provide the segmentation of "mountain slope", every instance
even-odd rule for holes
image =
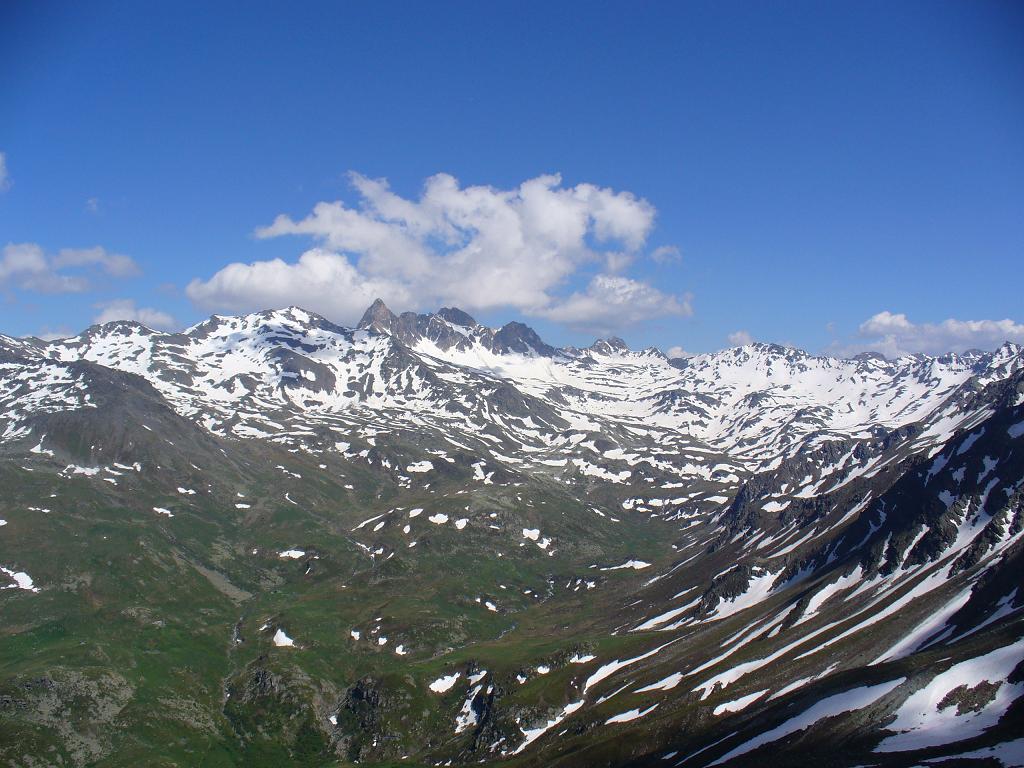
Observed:
[[[352,330],[297,308],[210,319],[176,335],[114,322],[56,342],[0,338],[0,587],[4,619],[0,632],[0,758],[12,765],[325,765],[496,761],[516,765],[743,765],[767,759],[777,764],[907,765],[946,757],[1017,764],[1024,686],[1021,577],[1024,487],[1024,353],[1010,343],[991,353],[886,360],[821,358],[773,345],[753,345],[680,361],[604,339],[585,349],[554,349],[520,323],[489,330],[458,309],[396,315],[377,301]]]

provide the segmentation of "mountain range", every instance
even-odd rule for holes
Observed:
[[[512,766],[915,765],[1024,765],[1024,349],[1008,343],[991,352],[841,359],[765,343],[680,359],[605,338],[586,348],[554,348],[521,322],[490,329],[457,308],[396,315],[378,300],[351,329],[296,307],[207,320],[179,333],[160,333],[133,322],[108,323],[59,341],[0,337],[0,759],[10,766],[279,766],[503,764]]]

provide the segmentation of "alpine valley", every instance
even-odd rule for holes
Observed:
[[[1024,766],[1024,350],[1010,343],[987,353],[838,359],[760,343],[679,360],[606,338],[585,349],[550,347],[522,323],[487,329],[458,309],[396,315],[378,300],[353,330],[296,307],[236,317],[215,316],[181,333],[160,333],[131,322],[113,322],[55,342],[0,336],[0,760],[6,766],[407,766],[489,764],[516,766]]]

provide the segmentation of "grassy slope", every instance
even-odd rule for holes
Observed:
[[[463,748],[452,742],[451,712],[462,692],[439,697],[425,686],[441,675],[473,664],[490,671],[526,710],[564,704],[565,671],[516,685],[514,675],[584,644],[616,644],[606,633],[617,602],[616,583],[637,581],[634,572],[613,572],[600,589],[574,593],[560,587],[565,580],[593,575],[592,563],[611,564],[635,556],[657,561],[668,555],[649,524],[602,520],[561,489],[538,483],[516,488],[481,485],[464,494],[462,481],[435,482],[430,490],[397,489],[387,476],[354,464],[320,469],[317,463],[264,445],[233,444],[232,461],[218,461],[215,454],[185,457],[170,445],[151,459],[164,469],[66,478],[54,474],[64,463],[40,457],[0,464],[0,487],[10,490],[0,502],[0,563],[29,572],[42,592],[4,591],[0,641],[1,755],[14,765],[30,754],[55,765],[337,765],[337,752],[355,758],[376,737],[389,739],[387,754],[402,755]],[[369,677],[386,701],[367,719],[344,710],[336,730],[327,721],[354,684]],[[536,526],[556,541],[554,558],[520,535],[524,526]],[[382,531],[352,530],[360,521],[401,505]],[[425,521],[435,511],[471,520],[464,530]],[[275,627],[283,627],[299,647],[275,648],[270,639]],[[370,558],[356,542],[396,552],[392,559]],[[252,692],[257,669],[275,680],[269,691]],[[281,559],[276,553],[295,546],[308,552],[306,559]],[[428,510],[411,522],[405,511],[418,505]],[[174,510],[173,519],[156,513],[154,505]],[[405,657],[393,653],[399,642],[410,650]],[[497,613],[484,608],[483,599],[499,605]],[[49,512],[28,511],[45,500]],[[364,634],[358,643],[349,634],[354,627]],[[178,484],[198,492],[181,495]]]

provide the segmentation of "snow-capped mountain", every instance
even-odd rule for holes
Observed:
[[[866,441],[912,424],[934,422],[915,442],[915,451],[929,451],[983,413],[957,404],[967,391],[1010,376],[1024,365],[1021,349],[1009,343],[989,354],[908,357],[893,362],[871,357],[854,360],[814,357],[794,349],[758,344],[672,362],[654,348],[634,353],[619,340],[600,340],[588,349],[553,349],[527,327],[513,322],[496,331],[479,325],[458,309],[444,309],[433,315],[393,314],[379,301],[367,310],[359,329],[345,329],[298,308],[234,317],[214,317],[179,334],[156,333],[134,323],[120,322],[92,328],[79,336],[43,345],[5,338],[5,349],[54,376],[60,365],[82,360],[146,378],[181,415],[201,423],[214,434],[266,438],[287,444],[322,447],[309,432],[316,423],[320,440],[347,439],[357,425],[394,429],[433,429],[466,437],[481,446],[482,459],[502,463],[475,435],[487,434],[539,463],[552,455],[565,458],[567,441],[576,446],[581,470],[642,480],[658,473],[680,478],[738,477],[737,473],[774,469],[781,461],[834,441]],[[5,402],[7,438],[19,433],[19,414],[32,412],[13,398]],[[616,444],[605,450],[591,449],[588,433]],[[704,458],[710,452],[729,457],[715,469]],[[11,369],[10,387],[28,373]],[[524,458],[516,455],[504,468],[515,469]],[[34,385],[34,397],[46,396]]]
[[[789,765],[800,755],[827,756],[833,764],[909,765],[934,759],[1017,760],[1024,703],[1022,557],[1024,530],[1024,350],[1009,343],[992,352],[902,359],[817,357],[777,345],[754,344],[681,360],[605,338],[585,349],[552,347],[520,322],[489,329],[459,309],[396,315],[378,300],[351,329],[295,307],[236,317],[215,316],[180,333],[161,333],[127,322],[110,323],[55,342],[0,337],[0,479],[9,492],[0,505],[0,597],[10,614],[11,684],[0,692],[20,744],[59,744],[64,765],[87,764],[118,750],[101,718],[88,739],[48,715],[79,695],[96,711],[121,711],[138,697],[160,700],[177,728],[233,744],[244,764],[304,764],[322,760],[518,761],[516,765],[744,765],[767,756]],[[153,683],[137,674],[157,623],[173,647],[210,660],[199,680]],[[51,626],[71,618],[107,658],[115,656],[111,626],[132,639],[126,662],[110,662],[97,678],[86,654],[55,661],[63,642]],[[183,597],[195,593],[206,612],[183,621]],[[849,746],[845,758],[832,753],[836,737]]]

